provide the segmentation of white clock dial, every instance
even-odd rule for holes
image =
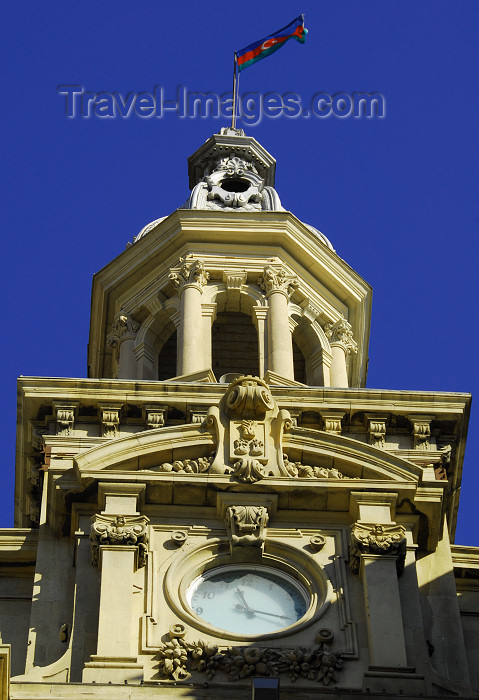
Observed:
[[[195,615],[216,628],[237,634],[252,636],[271,633],[293,625],[305,615],[309,605],[308,595],[301,585],[290,576],[266,566],[232,565],[214,569],[196,578],[189,587],[186,595],[188,604]]]

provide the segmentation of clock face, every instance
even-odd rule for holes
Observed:
[[[196,578],[188,588],[186,596],[188,604],[195,615],[214,627],[231,633],[252,636],[271,633],[293,625],[304,616],[309,606],[309,596],[300,584],[291,577],[270,567],[238,564],[229,566],[217,567]]]

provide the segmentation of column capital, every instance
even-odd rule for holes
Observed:
[[[406,553],[406,539],[404,526],[393,523],[388,525],[384,524],[374,524],[354,523],[351,527],[350,560],[350,568],[353,574],[358,574],[360,570],[361,557],[370,555],[391,556],[396,557],[396,567],[398,575],[401,575],[404,569],[404,565]]]
[[[188,286],[194,286],[202,292],[202,289],[208,282],[210,275],[205,269],[204,261],[200,259],[190,259],[180,258],[177,266],[170,269],[169,278],[181,294],[184,288]]]
[[[299,286],[298,278],[294,275],[288,275],[282,267],[274,267],[269,265],[264,268],[263,275],[257,279],[257,283],[260,287],[267,297],[274,292],[282,292],[288,299]]]
[[[132,339],[134,340],[140,327],[140,323],[133,318],[130,314],[120,311],[115,317],[113,323],[112,323],[110,332],[107,337],[107,344],[111,347],[119,347],[124,340]]]
[[[93,516],[90,537],[92,564],[96,566],[100,566],[100,550],[101,546],[129,547],[135,547],[138,551],[138,566],[145,566],[148,541],[148,527],[149,519],[144,516],[131,516],[117,515],[107,516],[102,514]]]
[[[337,345],[342,347],[347,354],[357,354],[357,344],[353,337],[352,328],[351,324],[342,316],[339,320],[334,323],[326,323],[324,327],[325,336],[329,339],[331,345]]]

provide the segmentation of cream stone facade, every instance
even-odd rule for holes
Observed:
[[[0,530],[0,698],[144,699],[153,698],[302,698],[479,696],[479,548],[453,545],[470,403],[469,394],[365,389],[372,288],[337,255],[326,236],[283,209],[274,185],[275,160],[262,146],[239,130],[222,129],[188,159],[191,195],[183,207],[145,227],[128,248],[94,276],[87,379],[23,377],[19,380],[15,528]]]

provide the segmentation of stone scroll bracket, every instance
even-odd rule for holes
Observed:
[[[283,463],[282,437],[284,429],[290,429],[292,425],[291,416],[287,410],[279,410],[267,384],[258,377],[244,375],[232,382],[228,387],[218,407],[210,407],[205,423],[205,428],[213,434],[218,447],[209,473],[230,474],[235,480],[245,483],[254,483],[268,476],[276,476],[287,475]]]
[[[431,446],[431,423],[434,419],[434,416],[430,415],[410,414],[407,416],[412,425],[413,431],[413,449],[418,450],[429,450]]]
[[[278,505],[278,494],[264,494],[218,493],[217,498],[217,516],[224,521],[230,544],[231,554],[241,555],[242,548],[248,548],[247,556],[252,557],[254,548],[261,557],[264,546],[269,518],[276,512]]]

